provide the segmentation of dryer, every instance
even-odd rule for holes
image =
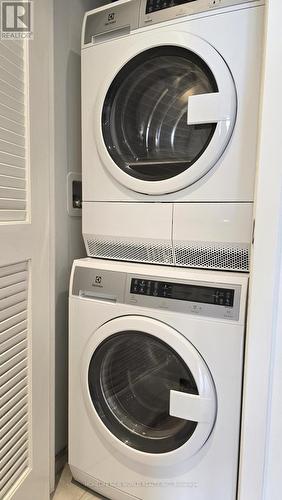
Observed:
[[[252,214],[254,190],[264,6],[262,1],[222,0],[169,1],[165,0],[121,0],[86,13],[84,21],[82,39],[83,232],[88,255],[92,256],[167,264],[247,271],[252,230]]]
[[[69,325],[69,462],[74,479],[112,500],[170,500],[175,497],[179,500],[235,500],[237,479],[246,300],[248,277],[242,274],[170,268],[140,264],[112,262],[87,258],[74,262],[70,284]]]

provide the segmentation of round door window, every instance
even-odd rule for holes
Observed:
[[[198,391],[196,383],[191,372],[180,356],[164,342],[149,334],[138,331],[126,331],[112,335],[99,345],[92,356],[89,367],[88,376],[89,389],[92,402],[100,418],[110,431],[120,440],[134,449],[150,453],[162,453],[169,452],[178,448],[188,441],[195,431],[198,423],[171,416],[169,412],[170,391],[173,390],[198,395]]]
[[[185,171],[194,164],[207,148],[215,132],[216,123],[187,125],[187,101],[190,96],[218,92],[217,83],[209,67],[199,56],[184,48],[173,46],[151,48],[134,57],[116,76],[107,93],[102,113],[102,130],[104,142],[111,157],[117,166],[132,177],[147,181],[159,181],[172,178]]]

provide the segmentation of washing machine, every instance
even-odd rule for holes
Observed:
[[[246,302],[248,279],[246,274],[173,268],[87,258],[74,262],[70,283],[69,324],[69,462],[74,479],[111,500],[172,500],[235,500],[238,470],[238,458]]]
[[[122,0],[88,12],[84,20],[82,39],[82,112],[83,232],[88,256],[183,266],[243,271],[248,271],[253,222],[252,218],[255,174],[264,7],[262,1],[226,0]]]

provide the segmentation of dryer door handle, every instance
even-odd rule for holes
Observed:
[[[216,93],[212,93],[192,95],[188,97],[187,124],[189,125],[204,124],[217,123],[221,121],[229,121],[233,119],[236,108],[234,105],[233,99],[231,95],[229,97],[224,94],[217,92]]]
[[[214,421],[215,408],[214,401],[208,398],[204,398],[200,396],[183,392],[171,390],[170,393],[170,405],[169,414],[172,416],[195,422],[204,423],[209,423]]]

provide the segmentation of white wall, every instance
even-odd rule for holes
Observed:
[[[80,110],[80,42],[82,21],[84,12],[93,8],[99,3],[94,0],[54,0],[54,120],[55,136],[54,140],[55,162],[54,190],[55,202],[54,210],[55,226],[55,356],[55,448],[56,454],[67,445],[67,340],[68,328],[67,321],[68,303],[67,299],[69,277],[72,261],[76,258],[86,256],[81,235],[81,219],[77,217],[69,217],[67,211],[67,173],[71,171],[76,172],[81,172],[81,133]]]
[[[280,279],[282,236],[282,142],[281,123],[282,107],[281,92],[282,70],[282,40],[281,33],[282,3],[277,0],[269,0],[267,4],[265,48],[265,60],[262,93],[261,124],[258,160],[258,169],[256,199],[256,223],[250,293],[246,352],[241,459],[239,493],[239,500],[280,500],[282,484],[282,458],[281,454],[282,432],[282,394],[281,390],[282,370],[282,313],[279,307],[279,286],[282,293],[282,283]]]

